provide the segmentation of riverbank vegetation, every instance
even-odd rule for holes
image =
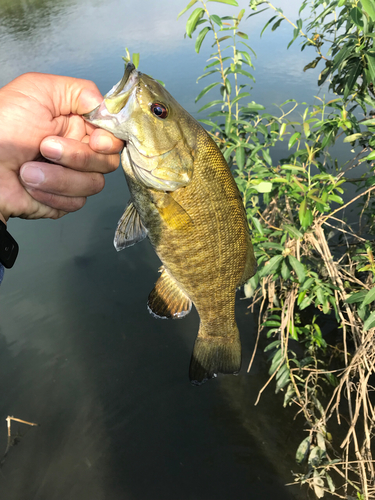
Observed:
[[[288,19],[278,7],[267,1],[252,0],[248,9],[236,10],[236,0],[192,0],[179,15],[187,14],[186,35],[195,38],[195,50],[199,53],[202,43],[212,43],[213,52],[199,81],[209,81],[196,98],[197,103],[206,95],[215,97],[200,108],[209,115],[203,122],[221,149],[231,168],[244,200],[258,264],[258,272],[245,286],[245,294],[259,319],[259,335],[264,335],[270,340],[265,350],[269,360],[269,380],[261,392],[272,387],[283,394],[283,406],[292,405],[304,419],[306,436],[296,451],[296,460],[300,467],[294,482],[308,485],[319,499],[327,495],[349,499],[369,499],[375,497],[375,477],[372,450],[375,427],[374,391],[375,351],[375,256],[374,175],[375,147],[375,89],[375,50],[374,46],[375,2],[371,0],[302,1],[297,21]],[[247,35],[241,28],[244,20],[266,9],[272,14],[263,29],[275,31],[283,23],[291,26],[291,44],[300,42],[302,50],[311,51],[311,62],[302,69],[321,68],[317,86],[327,85],[336,97],[326,102],[321,97],[309,104],[298,104],[293,97],[281,105],[276,115],[266,112],[263,105],[251,101],[250,90],[255,81],[252,62],[254,56]],[[211,10],[215,1],[228,5],[229,16],[217,16]],[[351,145],[345,162],[339,161],[337,153],[344,143]],[[281,160],[275,152],[284,146],[285,156]],[[349,222],[350,208],[354,208],[355,223]]]

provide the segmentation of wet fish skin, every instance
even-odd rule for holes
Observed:
[[[148,306],[151,312],[158,317],[180,318],[189,313],[193,302],[200,317],[200,325],[190,364],[190,378],[193,384],[200,384],[220,373],[238,373],[241,365],[241,343],[235,319],[235,290],[255,273],[256,264],[241,196],[227,164],[216,144],[198,122],[191,117],[158,82],[128,66],[123,80],[109,92],[101,105],[85,117],[92,123],[109,131],[126,142],[122,157],[123,167],[132,198],[117,228],[114,245],[120,250],[148,236],[163,264],[160,277],[149,297]],[[163,105],[169,114],[165,119],[152,113],[154,103]]]

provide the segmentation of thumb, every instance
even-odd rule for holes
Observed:
[[[55,116],[64,115],[68,115],[71,113],[81,115],[90,111],[99,105],[103,101],[103,97],[94,82],[83,79],[54,75],[42,75],[45,77],[44,84],[48,81],[49,87],[52,91]]]

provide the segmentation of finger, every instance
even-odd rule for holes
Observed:
[[[95,151],[101,153],[112,154],[121,152],[124,147],[124,142],[113,135],[110,132],[97,128],[89,135],[89,143],[91,148]]]
[[[58,195],[31,188],[25,188],[28,192],[37,202],[41,203],[43,207],[49,207],[49,210],[45,210],[48,215],[44,215],[44,217],[53,218],[59,218],[67,213],[74,212],[80,209],[85,205],[86,201],[86,197],[71,197]]]
[[[20,180],[25,187],[37,189],[46,193],[71,197],[84,197],[93,195],[98,193],[104,188],[105,182],[103,174],[94,172],[81,172],[59,165],[33,161],[24,163],[20,170]]]
[[[118,167],[119,163],[118,147],[112,147],[115,153],[111,154],[106,154],[94,151],[87,143],[68,138],[53,136],[43,140],[40,146],[40,150],[44,157],[48,159],[75,170],[105,173],[113,172]],[[106,138],[110,139],[109,134]]]

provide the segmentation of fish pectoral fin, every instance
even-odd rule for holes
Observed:
[[[177,230],[183,230],[187,231],[193,229],[194,224],[190,216],[187,212],[170,194],[166,193],[160,194],[158,196],[154,197],[153,201],[157,210],[158,210],[160,216],[164,222],[170,229]]]
[[[168,318],[177,319],[182,318],[190,312],[192,305],[191,301],[181,289],[179,286],[166,270],[162,267],[162,273],[157,282],[154,288],[151,292],[148,299],[148,308],[151,313],[158,318],[170,319]]]
[[[143,224],[137,211],[132,201],[130,201],[124,213],[119,221],[115,234],[114,245],[117,251],[119,251],[136,243],[144,239],[147,235],[147,230]]]

